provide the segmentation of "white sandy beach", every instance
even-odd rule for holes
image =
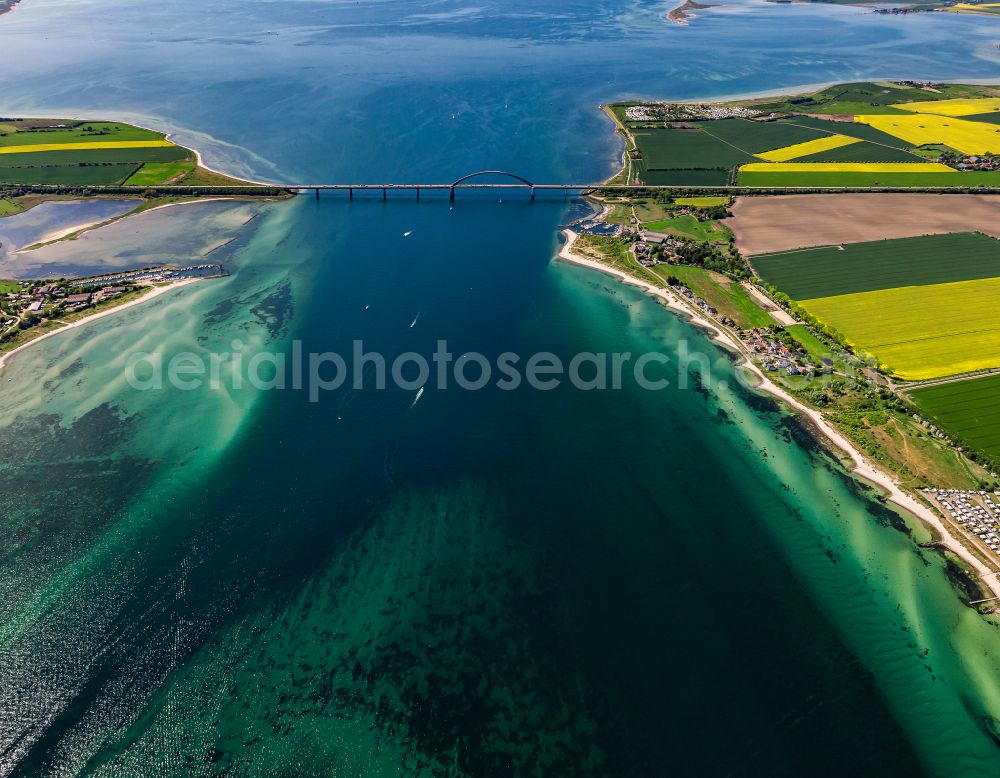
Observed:
[[[952,536],[941,518],[932,510],[902,488],[892,475],[878,468],[853,446],[850,441],[828,422],[820,412],[808,407],[771,381],[765,373],[747,357],[742,347],[730,336],[696,310],[688,306],[677,296],[667,290],[575,253],[573,247],[578,235],[569,229],[563,231],[566,241],[558,255],[560,259],[597,270],[617,278],[622,282],[639,288],[664,302],[667,307],[685,315],[701,326],[712,331],[714,339],[744,355],[744,367],[760,380],[759,389],[779,399],[798,413],[809,419],[822,434],[847,456],[851,463],[850,470],[854,475],[879,487],[887,495],[887,500],[909,512],[933,528],[940,538],[940,543],[970,567],[994,596],[1000,597],[1000,583],[997,572],[990,569]]]
[[[165,286],[149,287],[147,292],[140,297],[118,306],[104,310],[82,319],[66,324],[59,328],[46,333],[8,352],[0,354],[0,373],[4,370],[11,359],[16,355],[45,340],[70,330],[85,326],[97,320],[116,314],[133,307],[143,304],[178,288],[197,281],[199,279],[184,279]]]

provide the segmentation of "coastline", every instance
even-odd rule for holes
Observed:
[[[564,228],[565,241],[558,254],[558,258],[567,262],[597,270],[616,278],[622,283],[636,287],[661,301],[667,308],[684,315],[693,323],[712,333],[712,339],[739,353],[742,358],[741,366],[755,376],[760,383],[754,388],[772,396],[796,413],[806,418],[834,448],[845,454],[850,461],[849,471],[852,475],[877,487],[885,494],[887,501],[904,510],[934,530],[939,537],[936,544],[946,549],[968,566],[993,597],[1000,597],[1000,573],[990,569],[953,537],[940,517],[901,487],[892,476],[872,463],[842,434],[832,426],[820,412],[807,406],[770,380],[765,373],[748,358],[738,343],[714,323],[683,303],[680,298],[669,291],[597,261],[573,252],[578,233]]]
[[[683,26],[687,26],[687,20],[695,15],[691,12],[707,9],[713,7],[713,5],[701,3],[694,0],[685,0],[685,2],[669,11],[667,15],[668,20]]]
[[[198,279],[191,278],[173,282],[165,286],[148,287],[149,291],[136,299],[66,324],[29,341],[8,352],[0,353],[0,374],[4,371],[12,357],[47,339],[67,331],[81,327],[92,322],[112,315],[147,302],[159,297],[180,287],[195,283]]]

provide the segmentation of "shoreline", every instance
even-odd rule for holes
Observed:
[[[692,97],[680,99],[668,99],[661,97],[624,97],[609,100],[602,105],[644,103],[707,104],[721,104],[778,97],[796,97],[805,95],[831,87],[853,82],[846,82],[842,80],[800,84],[753,92],[737,93],[704,97]],[[938,84],[966,84],[974,86],[1000,86],[1000,78],[970,78],[943,78],[925,79]],[[875,83],[883,81],[889,82],[901,80],[899,76],[886,77],[873,76],[859,78],[857,82],[868,82]]]
[[[708,9],[714,7],[713,5],[701,3],[696,0],[686,0],[682,4],[677,6],[667,13],[667,19],[679,25],[683,26],[687,26],[687,20],[695,15],[691,12]]]
[[[747,357],[742,347],[714,323],[689,307],[669,291],[597,261],[577,254],[572,250],[579,234],[571,230],[563,229],[566,241],[560,248],[557,257],[570,263],[597,270],[616,278],[622,283],[638,288],[662,301],[668,309],[684,314],[692,323],[710,331],[712,340],[738,352],[742,359],[739,365],[755,376],[761,382],[754,389],[774,397],[795,413],[806,418],[834,448],[845,454],[850,461],[849,474],[875,486],[885,493],[886,500],[926,524],[939,535],[938,544],[966,564],[992,596],[1000,597],[1000,573],[990,569],[953,537],[940,517],[901,487],[891,475],[870,462],[848,439],[828,422],[822,413],[809,407],[774,383]]]
[[[92,322],[112,315],[155,299],[175,289],[194,283],[200,279],[191,278],[173,282],[165,286],[157,286],[149,287],[149,291],[138,298],[122,304],[66,324],[29,341],[8,352],[0,353],[0,375],[6,369],[12,357],[47,339],[67,331],[81,327]]]

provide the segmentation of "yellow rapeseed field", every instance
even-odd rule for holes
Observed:
[[[934,285],[904,287],[836,296],[803,301],[802,305],[814,316],[837,329],[855,348],[874,355],[891,374],[907,380],[923,380],[1000,366],[1000,318],[996,314],[1000,299],[1000,278],[985,279]]]
[[[837,134],[830,135],[761,153],[755,155],[759,158],[772,162],[783,162],[860,142],[859,139]]]
[[[65,143],[5,146],[0,147],[0,154],[58,151],[78,150],[119,149],[140,148],[169,147],[175,145],[169,141],[163,140],[145,140],[145,141],[89,142]]]
[[[923,113],[957,117],[988,113],[1000,110],[1000,98],[957,98],[938,101],[921,101],[895,104],[891,107],[917,113]]]
[[[966,154],[1000,153],[1000,125],[929,114],[914,114],[912,115],[859,115],[854,117],[856,122],[867,124],[877,129],[916,145],[933,144],[943,144]]]
[[[799,173],[816,172],[874,172],[897,173],[958,173],[955,169],[943,164],[930,162],[904,163],[883,163],[861,162],[828,163],[764,162],[760,163],[750,163],[740,166],[740,172],[795,172]]]

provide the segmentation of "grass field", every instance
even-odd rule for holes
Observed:
[[[0,167],[16,167],[58,165],[71,165],[81,163],[101,164],[106,163],[121,163],[166,162],[192,158],[192,154],[186,149],[176,146],[159,147],[104,149],[91,149],[63,150],[45,152],[0,154]]]
[[[829,348],[802,324],[797,324],[785,327],[785,331],[789,333],[792,337],[806,352],[815,365],[820,366],[824,364],[824,359],[828,358],[834,362],[834,368],[840,368],[844,367],[834,357]]]
[[[23,145],[80,143],[100,141],[139,141],[164,140],[165,134],[122,123],[110,122],[75,122],[68,120],[47,120],[53,124],[67,124],[72,126],[57,128],[41,128],[31,129],[30,126],[39,122],[29,121],[3,125],[5,129],[0,132],[0,147]]]
[[[9,199],[0,199],[0,217],[8,216],[22,211],[25,209],[18,203]]]
[[[769,326],[775,322],[767,312],[758,306],[740,284],[721,274],[693,266],[660,264],[651,269],[664,279],[672,275],[676,277],[698,295],[718,310],[721,315],[731,317],[740,327]]]
[[[872,126],[879,130],[898,137],[916,145],[935,144],[942,144],[967,154],[1000,153],[1000,127],[987,123],[970,121],[963,119],[920,113],[898,116],[856,115],[855,121]]]
[[[154,162],[147,162],[125,181],[125,185],[136,186],[154,186],[163,184],[178,176],[192,172],[195,167],[195,163],[192,159],[173,162],[160,163]]]
[[[1000,277],[928,286],[911,286],[801,301],[802,306],[814,316],[837,329],[854,348],[874,355],[887,372],[907,380],[923,380],[1000,366],[1000,318],[996,317],[997,303],[1000,298]]]
[[[20,289],[20,284],[16,281],[6,280],[0,279],[0,294],[16,292]]]
[[[0,183],[55,185],[112,185],[121,183],[135,172],[138,164],[126,163],[95,165],[57,165],[34,167],[0,167]]]
[[[675,205],[704,208],[709,208],[729,205],[729,198],[726,196],[694,196],[692,197],[679,197],[674,199]]]
[[[694,186],[725,186],[729,184],[732,171],[728,168],[716,169],[684,169],[650,170],[640,167],[640,178],[643,183],[654,185]]]
[[[637,146],[642,155],[644,166],[650,170],[663,170],[673,168],[728,168],[753,159],[753,155],[724,142],[713,135],[702,130],[663,129],[635,131],[634,138]]]
[[[952,99],[933,101],[921,101],[897,104],[895,107],[916,113],[927,113],[955,117],[966,117],[993,111],[1000,111],[1000,98],[957,98]]]
[[[858,139],[838,134],[833,134],[810,140],[758,154],[757,156],[770,162],[785,162],[803,157],[807,157],[854,144],[862,143]]]
[[[750,260],[754,269],[763,280],[797,300],[867,292],[904,286],[923,286],[995,277],[1000,276],[1000,240],[978,233],[957,233],[850,244],[843,247],[823,247],[755,257]]]
[[[713,221],[700,221],[692,215],[683,215],[649,222],[642,225],[648,230],[670,234],[703,242],[728,242],[730,235],[730,231]]]
[[[952,436],[967,445],[983,452],[995,460],[1000,460],[1000,375],[985,378],[956,382],[915,390],[909,395],[921,411]]]

